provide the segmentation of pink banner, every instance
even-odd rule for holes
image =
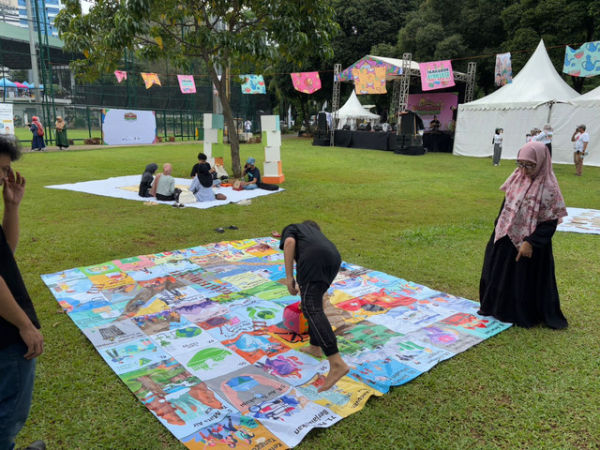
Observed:
[[[318,72],[303,72],[299,73],[291,73],[291,76],[294,88],[298,91],[308,94],[312,94],[321,88],[321,82]]]
[[[193,75],[177,75],[178,80],[181,92],[184,94],[192,94],[196,93],[196,88],[194,80]]]
[[[450,60],[420,63],[419,64],[421,77],[422,89],[424,91],[439,89],[450,87],[455,85],[452,68]]]
[[[115,70],[114,73],[119,84],[120,83],[123,82],[122,81],[127,79],[127,72],[125,71]]]
[[[453,129],[453,108],[456,109],[458,102],[458,93],[425,93],[423,94],[409,94],[407,109],[414,112],[420,116],[426,129],[431,128],[430,124],[435,115],[440,124],[440,129],[443,130]]]
[[[156,84],[160,86],[161,86],[161,83],[159,79],[158,74],[154,73],[141,73],[141,75],[144,81],[146,89],[149,89],[152,85]]]

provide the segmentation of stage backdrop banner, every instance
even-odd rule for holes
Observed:
[[[0,134],[5,135],[14,135],[13,109],[13,105],[9,103],[0,103]]]
[[[426,128],[430,122],[436,115],[441,124],[440,130],[448,130],[453,117],[451,107],[457,107],[458,101],[458,93],[425,93],[423,94],[410,94],[408,97],[408,104],[407,109],[419,115],[423,121]]]
[[[565,50],[565,56],[563,72],[572,76],[585,77],[592,76],[600,74],[600,41],[596,41],[592,42],[587,42],[577,49],[567,46]]]
[[[352,69],[352,74],[355,85],[355,91],[357,95],[374,94],[386,94],[386,67],[382,65],[377,66],[364,66],[359,69]]]
[[[293,85],[296,90],[303,93],[311,94],[321,89],[321,79],[320,81],[319,73],[315,71],[315,72],[290,73],[292,79]]]
[[[439,89],[450,87],[455,85],[452,67],[450,60],[445,60],[441,61],[419,63],[421,77],[422,89],[424,91]]]
[[[116,109],[103,109],[102,118],[102,123],[103,141],[105,145],[114,145],[151,144],[156,142],[156,120],[154,111],[143,111]]]
[[[495,79],[495,86],[502,86],[506,84],[512,83],[512,73],[511,56],[510,52],[506,52],[508,53],[496,54]]]
[[[181,92],[184,94],[192,94],[196,93],[196,88],[194,80],[193,75],[177,75],[178,80]]]

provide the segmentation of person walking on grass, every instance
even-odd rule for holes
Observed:
[[[57,146],[60,150],[69,148],[69,144],[67,134],[67,129],[66,124],[64,120],[61,116],[57,116],[55,123],[56,135],[56,142]]]
[[[28,293],[15,260],[14,255],[19,238],[19,207],[25,191],[25,179],[19,172],[15,173],[10,164],[21,156],[16,140],[0,135],[0,182],[4,207],[2,224],[0,228],[0,449],[14,449],[14,440],[27,420],[31,404],[35,374],[36,358],[42,354],[44,342],[39,323],[32,301]],[[41,441],[36,441],[27,449],[45,449],[45,444]]]
[[[349,368],[341,357],[337,344],[337,340],[323,307],[323,297],[338,273],[341,263],[341,257],[335,245],[322,233],[318,224],[310,219],[302,223],[287,225],[281,234],[280,249],[284,250],[284,259],[286,275],[286,283],[289,293],[293,295],[301,294],[301,309],[308,322],[310,343],[306,351],[317,358],[323,354],[327,357],[330,367],[329,373],[317,391],[321,392],[330,389],[344,376],[348,373]],[[294,261],[296,261],[296,278],[294,278]]]
[[[32,133],[32,147],[31,147],[33,151],[43,151],[46,147],[43,136],[44,136],[44,130],[43,126],[39,120],[38,116],[32,116],[32,123],[29,124],[29,128]]]

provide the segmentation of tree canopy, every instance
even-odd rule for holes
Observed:
[[[230,68],[231,73],[243,74],[249,68],[261,70],[273,61],[301,62],[309,55],[332,56],[331,42],[338,29],[333,19],[333,9],[329,1],[319,0],[127,0],[98,0],[85,16],[78,0],[66,0],[65,7],[57,16],[56,23],[67,50],[85,54],[85,59],[74,61],[73,66],[79,75],[91,79],[117,69],[126,49],[148,60],[166,58],[181,67],[186,67],[192,58],[203,61],[222,102],[225,119],[229,130],[235,130],[232,111],[226,96],[226,79],[218,74],[219,68]],[[240,176],[239,144],[236,132],[229,132],[234,176]]]

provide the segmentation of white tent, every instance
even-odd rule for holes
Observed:
[[[345,124],[350,123],[355,124],[355,120],[368,120],[372,122],[379,120],[380,116],[371,112],[364,108],[358,99],[354,90],[353,90],[351,95],[344,105],[338,110],[335,113],[338,119],[338,128],[342,128]]]
[[[513,79],[512,83],[504,86],[488,96],[459,106],[453,153],[459,155],[484,157],[491,156],[493,151],[492,140],[495,128],[504,128],[504,137],[502,158],[515,159],[519,149],[525,142],[525,136],[533,127],[542,128],[544,124],[549,122],[554,126],[553,157],[554,162],[572,162],[572,145],[567,145],[563,142],[561,124],[563,112],[573,107],[571,102],[580,95],[562,79],[555,69],[541,40],[535,51],[527,63]],[[568,137],[570,143],[571,132]],[[568,108],[558,108],[564,106]]]
[[[586,125],[586,130],[590,136],[590,140],[587,150],[589,155],[585,157],[584,165],[589,165],[600,166],[600,87],[591,91],[572,100],[570,104],[559,104],[554,106],[552,114],[552,120],[555,125],[554,127],[553,150],[555,145],[562,149],[568,150],[560,153],[561,158],[557,161],[554,157],[554,150],[553,153],[553,159],[558,162],[573,162],[572,154],[573,150],[573,144],[570,140],[577,126],[582,124]]]

